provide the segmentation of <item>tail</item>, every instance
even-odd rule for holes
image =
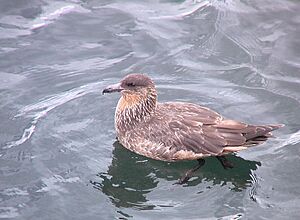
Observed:
[[[271,132],[284,126],[283,124],[269,125],[257,125],[259,126],[253,125],[249,125],[243,124],[246,126],[240,130],[239,131],[246,140],[245,142],[237,146],[229,145],[225,147],[224,146],[223,153],[228,153],[235,152],[246,149],[253,146],[260,144],[264,142],[270,137],[272,137],[272,133]]]
[[[264,142],[270,137],[272,137],[272,133],[271,132],[278,129],[285,126],[283,125],[285,124],[277,124],[273,125],[261,125],[257,126],[253,125],[249,125],[247,130],[249,130],[242,135],[246,138],[246,145],[250,146],[252,145],[256,145]]]

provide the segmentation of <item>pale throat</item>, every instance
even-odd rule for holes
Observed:
[[[119,99],[115,114],[115,124],[117,131],[127,130],[132,128],[132,127],[137,125],[137,123],[147,120],[155,112],[157,103],[157,95],[155,89],[150,90],[145,94],[122,94],[121,98]]]

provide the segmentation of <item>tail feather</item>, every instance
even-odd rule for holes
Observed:
[[[253,125],[249,125],[247,129],[247,132],[243,133],[243,135],[246,139],[248,141],[263,137],[270,137],[272,136],[271,131],[272,131],[284,126],[285,125],[279,124],[277,125],[263,125],[257,126]]]
[[[245,138],[246,138],[246,142],[243,144],[239,146],[225,146],[222,153],[227,154],[225,153],[237,152],[241,150],[247,149],[249,147],[254,146],[260,144],[264,142],[270,137],[272,137],[272,133],[270,132],[285,126],[282,124],[279,124],[275,125],[261,125],[257,126],[253,125],[248,125],[244,130],[242,133]]]

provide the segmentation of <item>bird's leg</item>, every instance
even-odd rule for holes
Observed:
[[[198,159],[197,162],[198,160],[198,165],[189,170],[180,178],[178,182],[174,183],[177,184],[183,184],[187,182],[192,176],[195,171],[196,171],[205,164],[205,160],[203,159]]]
[[[227,160],[225,156],[216,156],[216,157],[220,162],[222,165],[224,169],[230,169],[234,167],[232,163],[228,160]]]

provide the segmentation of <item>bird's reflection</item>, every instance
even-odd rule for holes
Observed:
[[[129,151],[123,147],[117,142],[117,141],[112,145],[114,146],[112,163],[107,172],[98,174],[95,180],[91,181],[93,187],[100,190],[108,196],[115,205],[117,207],[135,207],[141,209],[152,209],[152,206],[145,206],[147,201],[146,194],[150,192],[156,187],[157,187],[160,180],[165,180],[170,183],[170,187],[180,178],[182,174],[195,165],[197,161],[193,161],[170,163],[148,159],[148,158],[138,155]],[[212,185],[224,185],[228,184],[232,190],[239,191],[251,186],[253,181],[252,171],[257,169],[260,164],[259,162],[246,160],[234,155],[226,157],[234,164],[234,168],[226,171],[215,158],[207,158],[204,166],[194,174],[195,177],[181,187],[194,186],[205,181],[210,183]]]

